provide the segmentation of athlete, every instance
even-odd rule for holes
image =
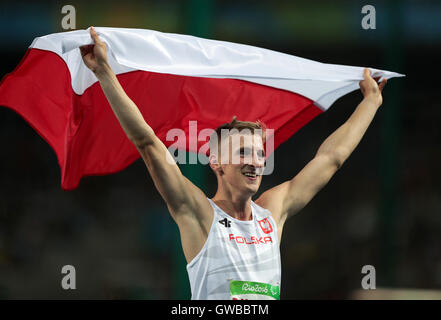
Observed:
[[[181,173],[175,162],[166,159],[172,157],[165,146],[146,122],[135,104],[124,92],[108,62],[106,46],[92,27],[90,33],[94,43],[80,48],[84,63],[96,76],[116,116],[129,139],[136,147],[144,161],[157,189],[166,203],[172,217],[178,225],[192,292],[192,299],[280,299],[281,267],[279,246],[285,221],[300,211],[328,182],[357,146],[382,103],[382,90],[386,83],[385,79],[379,84],[371,77],[368,69],[364,69],[364,80],[359,83],[364,98],[347,121],[326,139],[319,148],[314,158],[293,178],[264,192],[259,198],[253,201],[252,196],[258,191],[262,178],[262,172],[265,165],[264,143],[265,135],[261,133],[262,126],[258,123],[234,120],[218,128],[210,138],[210,149],[209,164],[217,178],[218,186],[216,194],[210,199]],[[220,134],[223,129],[237,129],[225,136]],[[238,157],[240,161],[231,161]]]

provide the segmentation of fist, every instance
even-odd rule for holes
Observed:
[[[80,47],[81,56],[85,64],[90,70],[96,74],[103,70],[108,64],[107,57],[107,51],[106,44],[100,40],[98,35],[92,26],[90,29],[90,34],[93,40],[94,44],[84,46]]]
[[[378,86],[377,82],[379,78],[375,78],[375,79],[371,77],[371,73],[369,69],[365,67],[364,71],[363,76],[364,74],[364,80],[360,81],[359,83],[361,91],[365,99],[366,98],[370,98],[375,100],[380,106],[382,103],[382,91],[387,82],[387,79],[384,79]]]

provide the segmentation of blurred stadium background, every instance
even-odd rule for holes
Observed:
[[[384,103],[359,147],[332,180],[300,214],[287,222],[281,244],[282,264],[282,299],[385,299],[440,298],[441,278],[441,129],[441,92],[438,71],[441,55],[441,1],[241,1],[237,0],[127,1],[66,1],[36,2],[2,1],[0,5],[1,77],[14,69],[35,37],[61,31],[61,8],[67,4],[75,6],[77,30],[95,26],[146,28],[165,32],[182,33],[263,47],[328,63],[368,66],[404,73],[407,77],[390,81],[384,92]],[[60,173],[55,154],[46,142],[20,117],[9,109],[0,106],[0,298],[7,299],[92,299],[190,299],[190,291],[178,232],[141,159],[123,171],[114,175],[84,178],[78,189],[67,193],[60,188]],[[363,96],[359,91],[343,97],[327,112],[315,119],[275,151],[275,173],[264,178],[261,190],[291,178],[310,160],[323,140],[348,118]],[[184,173],[212,197],[216,187],[215,177],[207,166],[181,166]],[[61,267],[68,264],[76,266],[77,290],[64,291],[61,287]],[[368,264],[376,267],[376,285],[379,290],[361,291],[361,267]],[[366,3],[376,7],[376,30],[361,29],[361,9]]]

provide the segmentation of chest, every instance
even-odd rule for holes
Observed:
[[[216,218],[217,220],[214,227],[212,240],[217,244],[211,246],[216,249],[217,254],[226,256],[234,261],[252,258],[264,253],[273,252],[274,255],[279,250],[277,234],[274,222],[270,217],[259,220],[248,221],[244,222],[226,218],[228,217],[218,215]]]

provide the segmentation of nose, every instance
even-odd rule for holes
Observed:
[[[252,157],[246,157],[245,160],[245,164],[252,166],[258,171],[262,170],[265,166],[265,157],[262,156],[258,150],[253,150]]]
[[[256,168],[260,168],[265,166],[265,158],[262,156],[257,152],[255,152],[253,156],[253,164]]]

